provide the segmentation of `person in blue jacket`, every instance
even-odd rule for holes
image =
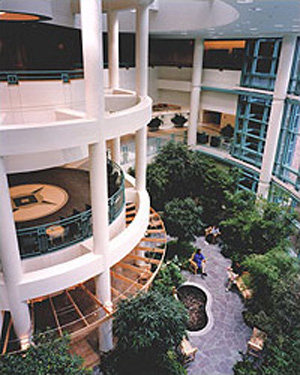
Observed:
[[[202,274],[203,275],[207,276],[207,273],[205,272],[206,260],[204,256],[201,251],[201,249],[198,249],[194,257],[194,261],[195,261],[198,267],[198,271],[197,272]]]

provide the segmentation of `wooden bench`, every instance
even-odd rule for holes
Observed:
[[[183,362],[186,363],[187,363],[194,360],[195,358],[196,353],[198,350],[198,348],[192,346],[189,340],[185,337],[184,337],[179,346],[180,351],[183,357]],[[175,287],[172,288],[172,293],[175,299],[178,300],[180,300],[178,298],[177,291]]]
[[[259,357],[260,353],[263,349],[265,340],[266,340],[267,336],[268,335],[264,332],[255,327],[253,329],[252,335],[247,345],[247,351],[250,355],[254,356]]]
[[[184,337],[180,345],[180,349],[182,356],[183,354],[183,359],[184,363],[187,363],[194,360],[195,358],[196,353],[198,350],[198,348],[192,346],[189,340],[185,338]]]
[[[248,272],[243,272],[242,275],[237,278],[235,283],[238,289],[242,295],[245,300],[247,300],[251,299],[253,295],[253,291],[251,289],[247,288],[245,284],[244,285],[243,277],[250,274],[246,273]]]

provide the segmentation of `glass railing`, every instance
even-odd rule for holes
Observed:
[[[62,80],[62,82],[67,83],[72,79],[83,78],[83,69],[74,69],[72,70],[39,70],[33,71],[35,70],[29,71],[23,70],[17,71],[4,71],[0,72],[0,81],[5,81],[9,84],[17,84],[21,81],[26,80],[26,81],[33,80]]]
[[[92,208],[88,208],[88,209],[57,221],[33,227],[20,229],[17,230],[17,236],[19,244],[20,254],[22,259],[28,258],[45,254],[65,248],[80,242],[92,236],[93,232],[92,225]],[[117,190],[111,195],[108,201],[109,213],[109,223],[111,224],[120,214],[125,204],[125,192],[124,175],[120,167],[116,163],[111,163],[112,169],[112,174],[116,175],[117,173],[118,185]]]

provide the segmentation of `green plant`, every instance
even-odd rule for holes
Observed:
[[[203,224],[201,220],[202,208],[196,204],[192,198],[186,198],[182,200],[176,198],[166,204],[163,216],[168,234],[173,237],[177,237],[179,242],[188,241],[192,241],[198,236],[202,233],[203,228]]]
[[[4,355],[1,359],[0,364],[0,371],[1,375],[50,375],[86,375],[91,374],[91,371],[82,367],[83,360],[76,356],[71,355],[68,348],[70,340],[68,336],[58,337],[53,334],[39,334],[34,336],[34,345],[32,345],[24,352]]]
[[[114,323],[114,332],[117,338],[116,349],[103,358],[102,363],[102,368],[105,375],[141,374],[149,375],[154,373],[164,375],[181,375],[185,373],[183,368],[177,362],[177,357],[174,351],[181,341],[186,331],[187,318],[187,313],[183,305],[172,297],[154,290],[147,293],[142,293],[135,297],[125,300],[121,302],[115,316]]]
[[[190,243],[186,242],[169,241],[167,245],[167,249],[166,258],[170,260],[174,259],[174,257],[177,258],[181,268],[185,269],[188,268],[189,264],[189,259],[193,253],[198,249]]]
[[[221,228],[223,245],[225,255],[229,256],[236,261],[242,261],[248,255],[253,254],[264,254],[276,246],[280,246],[284,249],[288,243],[287,239],[293,232],[293,223],[292,225],[293,214],[286,208],[281,207],[276,204],[267,202],[259,202],[251,208],[251,204],[247,205],[244,210],[239,211],[233,209],[234,214],[220,223]]]
[[[176,261],[177,260],[174,260],[164,263],[159,272],[155,280],[154,281],[152,288],[159,291],[163,293],[171,294],[173,286],[174,287],[176,288],[180,285],[185,281],[185,279],[182,275],[180,271],[180,267]]]

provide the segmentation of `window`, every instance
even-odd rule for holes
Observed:
[[[231,154],[238,159],[243,160],[257,166],[261,166],[265,143],[265,140],[267,131],[271,105],[271,99],[268,97],[262,97],[241,95],[239,100],[235,130],[234,141]]]
[[[296,190],[300,190],[300,134],[299,130],[300,124],[300,103],[287,99],[285,106],[285,110],[277,152],[276,160],[274,170],[274,174],[284,182],[292,185]]]
[[[281,43],[281,39],[260,39],[256,40],[247,40],[245,62],[243,68],[241,80],[241,86],[269,90],[273,90],[274,88],[277,70],[280,51]]]
[[[290,82],[289,89],[289,93],[291,94],[300,95],[300,38],[298,38],[297,43],[292,69]]]

